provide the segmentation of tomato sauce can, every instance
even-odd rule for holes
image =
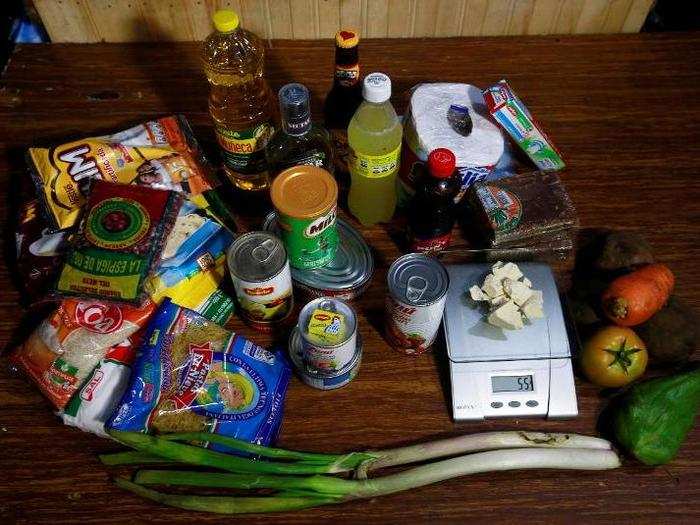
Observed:
[[[418,355],[424,353],[434,341],[442,319],[449,283],[449,277],[443,265],[435,259],[418,253],[411,253],[398,258],[390,267],[388,273],[388,293],[386,299],[386,339],[393,348],[407,355]]]
[[[317,269],[302,269],[292,268],[291,272],[297,298],[302,298],[308,301],[320,297],[335,297],[342,300],[351,301],[357,298],[367,289],[374,272],[374,260],[371,250],[359,232],[348,223],[338,217],[337,226],[339,242],[334,258],[325,266]],[[270,212],[263,222],[263,230],[278,234],[279,230],[276,212]]]
[[[357,347],[357,320],[355,312],[349,304],[336,298],[322,297],[311,301],[304,306],[299,314],[298,329],[301,339],[301,346],[304,360],[309,370],[329,374],[334,374],[345,368],[354,358]],[[325,343],[311,337],[308,328],[316,316],[324,316],[333,323],[337,321],[338,326],[344,326],[344,334],[341,340],[334,344]],[[336,314],[336,319],[331,318]]]
[[[227,261],[243,320],[253,328],[268,332],[273,330],[276,326],[284,323],[290,316],[293,306],[292,282],[289,263],[284,245],[279,238],[268,232],[254,231],[239,236],[228,249]]]
[[[309,386],[322,390],[331,390],[340,388],[346,385],[354,379],[358,374],[362,358],[362,341],[359,332],[357,336],[356,350],[352,360],[343,368],[336,372],[328,373],[324,373],[316,369],[311,368],[305,363],[302,347],[302,341],[298,327],[291,332],[289,343],[289,352],[291,360],[298,375],[302,381]]]
[[[338,244],[338,235],[336,227],[338,188],[336,181],[330,173],[318,167],[305,165],[290,168],[281,172],[273,181],[270,192],[272,202],[277,212],[281,235],[289,256],[291,267],[302,269],[311,269],[325,266],[334,258]]]

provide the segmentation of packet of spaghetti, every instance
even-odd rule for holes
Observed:
[[[140,304],[145,297],[143,285],[154,264],[160,257],[163,244],[169,235],[184,198],[176,192],[129,185],[114,184],[97,180],[92,186],[78,232],[74,236],[71,247],[54,289],[59,295],[89,297]]]
[[[234,300],[219,288],[225,273],[226,250],[233,240],[232,234],[223,226],[206,216],[192,204],[186,201],[181,209],[174,226],[165,244],[159,264],[145,282],[145,288],[154,302],[160,304],[165,297],[171,298],[176,304],[194,310],[210,320],[222,325],[230,318],[234,310]]]
[[[24,343],[10,355],[10,361],[31,378],[46,397],[59,409],[63,408],[111,347],[120,343],[144,326],[157,307],[151,300],[138,307],[91,300],[66,299],[62,301],[56,311],[39,325]]]
[[[280,427],[291,368],[283,352],[271,352],[185,308],[179,306],[165,299],[149,323],[134,366],[130,384],[107,427],[122,431],[143,432],[210,432],[268,446],[276,437]]]
[[[81,207],[85,201],[90,181],[95,179],[124,184],[134,184],[182,192],[189,195],[199,195],[215,187],[212,168],[198,144],[186,119],[181,116],[170,116],[142,124],[112,135],[87,138],[50,148],[28,148],[27,159],[31,173],[51,227],[55,229],[68,228],[77,222]]]

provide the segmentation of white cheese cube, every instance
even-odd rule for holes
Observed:
[[[497,279],[492,273],[486,276],[483,284],[482,289],[485,294],[492,298],[503,294],[503,288],[500,279]]]
[[[487,321],[491,324],[495,326],[507,329],[519,329],[524,327],[521,314],[516,304],[512,301],[508,301],[495,310],[489,314]]]
[[[493,298],[489,298],[488,300],[492,308],[494,308],[499,306],[510,300],[508,296],[504,294],[498,296]]]
[[[532,288],[532,283],[527,277],[523,277],[522,282],[524,284],[529,288]]]
[[[523,275],[517,265],[511,262],[509,262],[498,268],[493,271],[494,275],[501,280],[507,278],[514,280],[520,279]]]
[[[543,292],[540,290],[532,290],[532,294],[529,300],[533,301],[540,305],[541,306],[543,306]]]
[[[469,290],[470,295],[473,301],[485,301],[489,299],[484,293],[478,285],[473,285]]]
[[[504,279],[503,286],[505,293],[519,306],[523,305],[532,295],[534,292],[523,283],[516,280]]]
[[[532,320],[537,319],[545,317],[544,316],[542,305],[534,301],[527,301],[521,308],[522,312],[528,320]]]
[[[502,267],[505,263],[502,262],[502,261],[498,261],[492,265],[492,273],[495,273],[496,270]]]

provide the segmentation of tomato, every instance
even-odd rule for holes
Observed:
[[[641,376],[645,371],[648,360],[648,356],[645,344],[630,328],[615,326],[609,326],[599,330],[587,341],[579,358],[582,371],[592,383],[605,387],[620,387],[630,383]]]

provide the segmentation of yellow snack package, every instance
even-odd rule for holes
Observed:
[[[346,321],[345,316],[341,313],[320,308],[316,308],[313,312],[309,320],[307,331],[309,338],[316,341],[321,344],[330,345],[335,345],[344,341],[346,337]]]
[[[182,192],[188,195],[197,195],[214,187],[211,167],[202,152],[185,118],[181,116],[171,116],[150,121],[112,135],[82,139],[50,148],[29,148],[27,158],[39,197],[43,204],[50,226],[55,229],[69,228],[76,223],[91,179],[98,179],[121,184],[134,184]]]

